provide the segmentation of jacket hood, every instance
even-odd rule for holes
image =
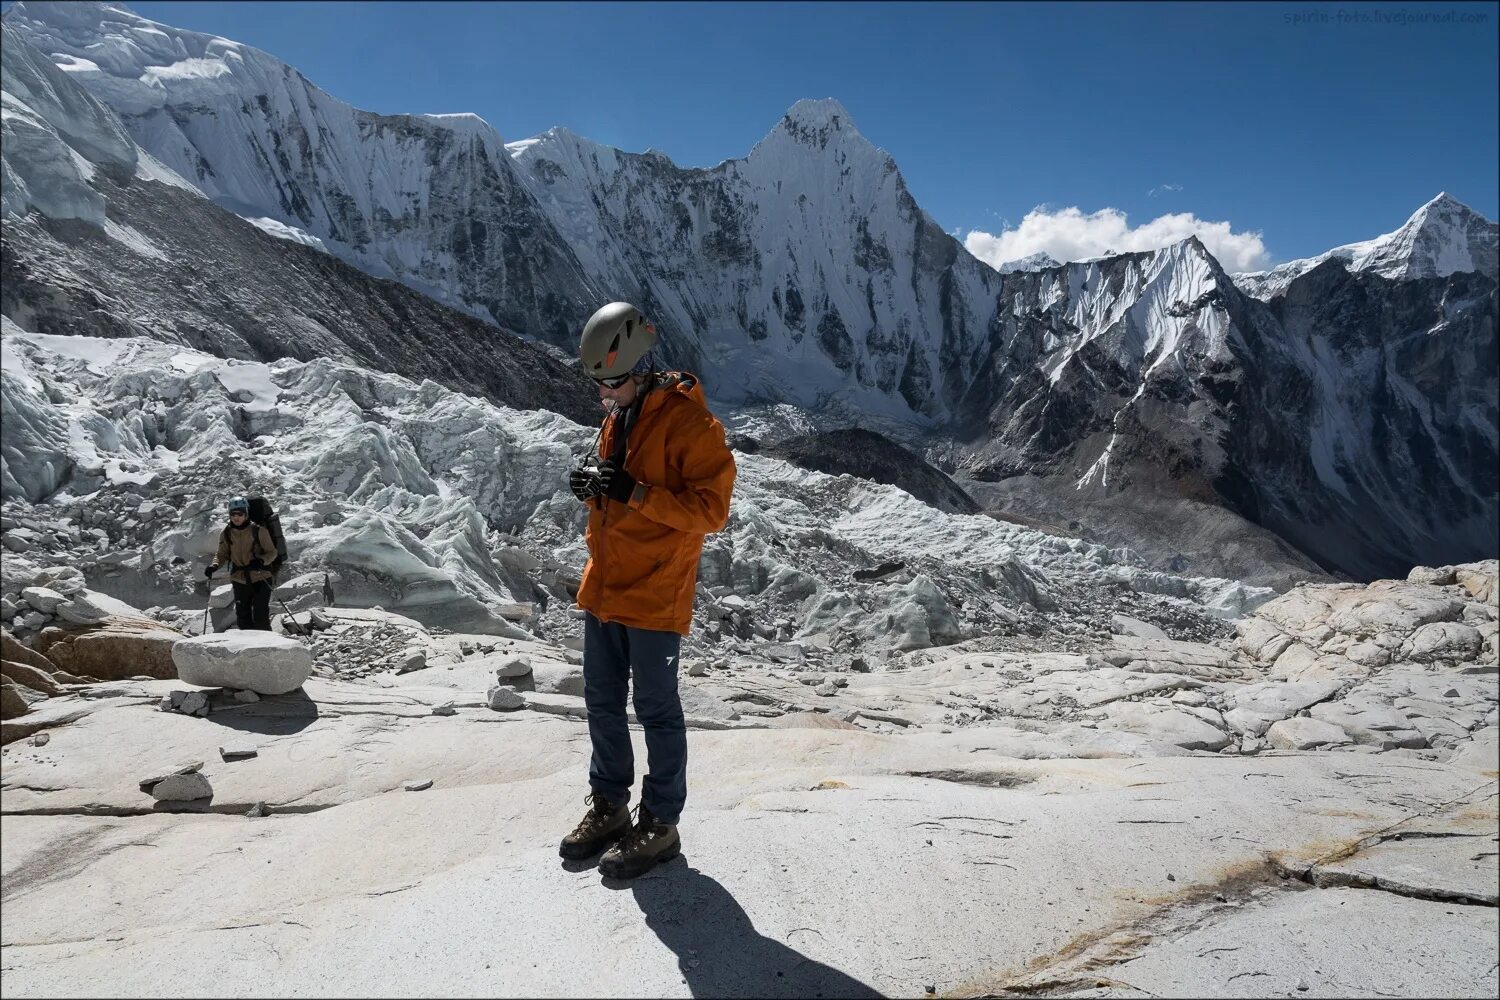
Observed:
[[[664,397],[669,393],[684,396],[701,407],[707,408],[706,398],[699,381],[695,375],[685,372],[666,372],[658,374],[657,381],[653,388],[652,395],[660,391]]]

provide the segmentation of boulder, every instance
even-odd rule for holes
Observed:
[[[1455,566],[1432,567],[1417,566],[1410,571],[1407,578],[1408,582],[1442,586],[1452,585],[1455,581]]]
[[[1374,669],[1384,666],[1390,662],[1392,656],[1390,646],[1371,641],[1361,641],[1348,645],[1343,654],[1347,659],[1364,667]]]
[[[1111,616],[1111,630],[1116,635],[1121,635],[1152,639],[1168,639],[1166,632],[1154,625],[1125,615],[1116,613]]]
[[[45,587],[64,595],[73,595],[85,587],[85,577],[82,571],[75,566],[64,565],[43,568],[36,571],[31,577],[32,585],[40,587]]]
[[[679,692],[684,714],[691,719],[707,719],[721,721],[732,721],[739,718],[739,713],[732,705],[696,687],[682,687]]]
[[[95,601],[89,593],[83,592],[57,605],[55,611],[56,615],[65,621],[76,624],[95,624],[101,622],[109,616],[111,612],[99,602]]]
[[[185,682],[207,687],[221,687],[254,691],[262,695],[276,695],[288,693],[302,686],[312,672],[313,658],[306,646],[296,640],[268,632],[235,630],[228,633],[179,639],[172,648],[172,657],[179,678]]]
[[[63,693],[62,688],[49,673],[29,665],[7,660],[0,660],[0,674],[17,684],[47,695],[57,695]]]
[[[1275,624],[1283,632],[1298,633],[1316,623],[1325,621],[1331,610],[1328,600],[1329,588],[1313,586],[1303,586],[1295,589],[1262,605],[1254,611],[1254,616]]]
[[[52,673],[59,669],[48,657],[17,640],[9,631],[0,630],[0,659],[22,663]]]
[[[526,703],[525,699],[512,688],[497,685],[490,688],[487,695],[487,703],[491,709],[499,711],[513,711],[525,707]]]
[[[1256,662],[1272,662],[1284,651],[1293,640],[1271,621],[1253,614],[1235,623],[1239,646],[1244,653]]]
[[[1500,574],[1500,561],[1492,559],[1480,562],[1461,565],[1455,568],[1456,582],[1476,600],[1489,604],[1495,603],[1497,596],[1497,574]]]
[[[160,706],[162,710],[176,712],[186,715],[204,717],[209,714],[211,707],[207,693],[200,691],[176,690],[165,696]]]
[[[1276,660],[1270,670],[1270,677],[1292,681],[1316,681],[1335,678],[1354,678],[1363,677],[1368,673],[1367,669],[1342,656],[1335,654],[1319,654],[1300,643],[1292,643]]]
[[[142,792],[149,793],[156,785],[170,777],[191,774],[200,771],[204,764],[203,760],[196,760],[177,767],[170,771],[155,773],[139,781],[138,786]]]
[[[27,713],[30,709],[29,702],[22,694],[19,686],[8,680],[2,680],[0,684],[0,719],[7,720],[17,718]]]
[[[1376,704],[1339,701],[1319,704],[1311,707],[1310,712],[1313,718],[1339,727],[1358,744],[1372,746],[1382,750],[1401,748],[1421,749],[1427,746],[1426,739],[1403,714],[1391,708]]]
[[[321,572],[306,573],[289,579],[276,586],[274,593],[277,598],[288,603],[307,595],[318,595],[321,599],[324,586],[325,573]]]
[[[49,615],[54,614],[60,604],[67,600],[66,596],[49,588],[33,586],[22,589],[20,596],[29,606],[39,612]]]
[[[487,659],[483,662],[494,661],[496,677],[501,680],[520,677],[531,674],[533,669],[529,658],[507,654]]]
[[[584,677],[581,667],[573,664],[560,664],[541,662],[533,666],[530,673],[533,689],[540,692],[564,694],[582,697],[584,693]]]
[[[154,799],[164,802],[183,802],[212,798],[213,790],[208,778],[198,771],[183,774],[175,774],[162,779],[149,790]]]
[[[227,608],[234,603],[234,598],[232,584],[222,584],[212,589],[208,603],[212,608],[219,609]]]
[[[1229,736],[1204,720],[1182,711],[1133,702],[1114,702],[1105,707],[1106,718],[1099,726],[1137,733],[1154,741],[1173,745],[1192,750],[1219,750],[1234,741]]]
[[[1295,717],[1278,721],[1271,725],[1266,735],[1269,742],[1275,748],[1286,750],[1306,750],[1321,746],[1347,745],[1351,742],[1344,730],[1337,725],[1306,717]]]
[[[427,665],[427,653],[425,649],[420,647],[408,647],[397,654],[395,669],[396,673],[402,674],[424,669]]]
[[[1428,663],[1440,660],[1463,662],[1475,659],[1483,646],[1483,636],[1475,627],[1459,622],[1440,622],[1421,626],[1415,630],[1402,646],[1401,655],[1403,659],[1421,663]]]
[[[1264,734],[1271,725],[1335,694],[1342,688],[1344,682],[1336,677],[1289,682],[1267,682],[1232,688],[1225,694],[1225,701],[1229,708],[1224,717],[1230,727],[1243,734],[1256,737]]]
[[[171,679],[177,676],[172,656],[172,648],[182,635],[150,620],[108,618],[92,627],[78,628],[48,628],[37,638],[38,650],[59,668],[73,674],[108,680],[118,680],[142,675],[160,679]]]
[[[1327,624],[1337,631],[1353,636],[1367,637],[1382,632],[1395,632],[1404,636],[1426,623],[1456,621],[1462,614],[1464,602],[1444,592],[1428,586],[1387,581],[1380,581],[1340,602],[1340,609],[1328,617]]]

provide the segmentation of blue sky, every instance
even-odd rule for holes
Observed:
[[[637,152],[655,146],[684,166],[706,166],[745,154],[799,97],[837,97],[866,137],[893,155],[917,200],[946,230],[1000,234],[1041,205],[1036,234],[1071,227],[1084,242],[1112,229],[1126,243],[1160,215],[1221,223],[1227,253],[1245,251],[1244,234],[1261,233],[1261,258],[1276,262],[1391,230],[1440,189],[1497,218],[1497,4],[1283,5],[736,4],[242,3],[136,2],[128,5],[146,17],[247,42],[285,59],[334,96],[379,113],[475,111],[512,141],[561,124],[593,139]],[[1486,21],[1410,23],[1410,16],[1450,11]],[[1114,208],[1129,220],[1096,214]]]

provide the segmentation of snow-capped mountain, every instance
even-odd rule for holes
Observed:
[[[936,459],[945,471],[995,483],[1031,483],[1082,523],[1130,490],[1226,509],[1283,533],[1325,566],[1360,575],[1401,575],[1412,563],[1457,562],[1494,553],[1497,500],[1491,462],[1496,414],[1494,225],[1447,198],[1428,204],[1401,232],[1287,274],[1270,306],[1245,293],[1195,238],[1162,249],[1000,274],[974,258],[915,205],[892,158],[865,139],[836,100],[798,102],[748,155],[704,170],[678,167],[661,153],[627,154],[561,129],[505,146],[476,118],[375,117],[337,102],[272,57],[225,40],[154,25],[114,6],[19,3],[6,20],[123,117],[134,140],[265,231],[316,244],[493,318],[565,345],[595,302],[628,297],[657,318],[669,359],[698,372],[736,431],[757,422],[808,431],[872,426]],[[180,278],[195,254],[158,184],[119,188],[103,175],[87,183],[110,196],[115,219],[166,250],[104,261],[84,239],[59,252],[53,226],[7,226],[5,311],[51,333],[67,318],[78,332],[150,332],[152,323],[118,324],[123,308],[97,309],[123,272],[153,275],[145,301],[171,303],[164,325],[186,343],[249,357],[312,357],[329,323],[312,310],[266,334],[242,318],[239,289]],[[1239,541],[1188,529],[1171,516],[1133,520],[1154,563],[1215,574],[1242,572]],[[470,344],[382,335],[352,360],[474,387]],[[338,261],[282,238],[278,283]],[[1330,295],[1338,308],[1291,309],[1287,304],[1298,283]],[[479,233],[510,232],[478,255],[454,249]],[[355,282],[340,309],[353,312],[378,287]],[[261,288],[250,258],[236,250],[226,263]],[[225,234],[234,228],[201,214],[192,224]],[[1461,384],[1433,383],[1429,369]]]
[[[708,169],[681,169],[660,153],[632,154],[599,145],[561,128],[508,147],[541,208],[578,253],[593,281],[637,302],[677,337],[679,356],[698,366],[720,399],[785,400],[809,407],[839,405],[857,412],[901,412],[942,418],[970,378],[999,287],[998,275],[971,256],[914,203],[891,157],[864,138],[837,100],[799,101],[748,155]]]
[[[1007,273],[1043,270],[1060,266],[1060,262],[1056,261],[1052,256],[1044,251],[1039,251],[1018,259],[1002,263],[997,269],[1001,273]]]
[[[582,373],[523,340],[390,281],[379,281],[329,255],[272,236],[208,201],[203,194],[135,145],[114,115],[25,42],[6,20],[3,33],[4,106],[3,189],[5,224],[0,230],[0,307],[6,315],[41,333],[152,337],[236,358],[339,358],[446,384],[518,407],[541,407],[589,420],[596,411]]]
[[[1375,270],[1351,272],[1336,257],[1293,279],[1269,306],[1241,292],[1199,241],[1191,239],[1161,251],[1123,255],[1036,274],[1007,276],[1008,313],[995,328],[986,365],[961,404],[957,440],[947,459],[983,481],[1038,476],[1050,485],[1043,493],[1091,495],[1099,500],[1131,488],[1221,503],[1272,529],[1329,568],[1370,577],[1416,561],[1414,553],[1441,553],[1444,560],[1500,547],[1496,472],[1496,275],[1462,271],[1443,277],[1388,279]],[[1171,536],[1192,535],[1188,525],[1172,523]]]
[[[474,114],[384,116],[352,108],[318,88],[290,66],[253,47],[148,20],[115,3],[15,3],[5,21],[85,88],[116,111],[135,141],[220,204],[250,219],[266,218],[316,238],[326,248],[375,276],[396,278],[447,304],[527,335],[563,341],[573,335],[600,295],[586,280],[568,246],[553,231],[520,184],[498,134]]]
[[[1496,225],[1443,191],[1416,211],[1399,230],[1368,240],[1337,247],[1315,257],[1289,261],[1267,271],[1237,273],[1233,277],[1236,284],[1249,294],[1266,301],[1284,292],[1291,280],[1330,259],[1340,260],[1352,271],[1372,271],[1389,278],[1445,277],[1454,273],[1471,272],[1494,274],[1500,267]]]

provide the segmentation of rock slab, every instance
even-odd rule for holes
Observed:
[[[302,686],[312,672],[313,658],[306,646],[294,639],[260,631],[233,631],[226,633],[181,639],[173,646],[172,655],[180,680],[205,687],[221,687],[254,691],[261,695],[286,694]]]

